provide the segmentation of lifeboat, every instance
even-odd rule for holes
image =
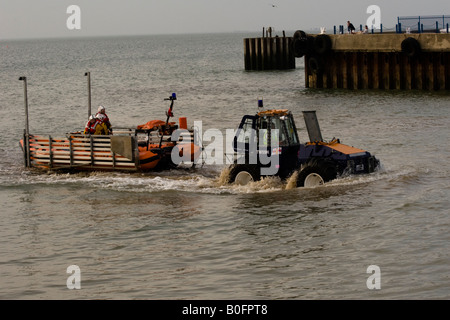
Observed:
[[[169,99],[164,100],[171,100],[171,106],[166,113],[167,117],[166,121],[158,120],[152,120],[134,128],[114,129],[114,135],[85,135],[80,132],[69,133],[62,137],[56,138],[49,135],[33,135],[25,132],[23,137],[20,141],[20,145],[23,151],[26,167],[34,167],[46,170],[95,171],[144,171],[161,170],[175,168],[180,164],[190,162],[194,163],[201,153],[202,149],[194,144],[193,130],[187,130],[187,122],[185,117],[179,118],[179,126],[174,122],[169,122],[170,117],[173,117],[173,103],[177,96],[173,94]],[[180,141],[172,141],[174,132],[179,128],[184,130],[180,137]]]
[[[160,169],[165,169],[172,166],[172,164],[166,160],[170,156],[171,152],[175,144],[173,143],[165,143],[161,145],[161,147],[157,144],[149,144],[147,148],[147,146],[142,146],[138,147],[139,151],[139,168],[143,171],[155,170]]]

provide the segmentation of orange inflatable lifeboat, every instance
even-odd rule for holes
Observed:
[[[174,168],[184,161],[189,161],[194,162],[199,156],[202,150],[201,148],[193,143],[192,135],[188,140],[176,141],[171,141],[172,133],[179,128],[187,131],[187,121],[185,117],[179,118],[179,126],[169,120],[173,115],[173,105],[176,98],[175,92],[168,100],[172,101],[169,109],[166,113],[167,117],[166,121],[158,120],[152,120],[135,128],[140,131],[147,134],[147,141],[139,146],[139,168],[144,171],[161,169]],[[159,133],[159,145],[151,141],[150,134],[155,131]],[[163,140],[165,136],[170,138]]]

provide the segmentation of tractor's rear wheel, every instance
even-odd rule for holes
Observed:
[[[332,180],[336,178],[337,174],[335,166],[331,163],[327,161],[317,161],[309,164],[302,169],[299,173],[297,179],[297,187],[314,187],[322,185],[327,182]]]
[[[260,180],[260,172],[259,167],[253,165],[237,164],[236,164],[232,166],[232,167],[229,174],[229,180],[228,178],[229,183],[234,183],[240,185],[245,185],[251,182]]]

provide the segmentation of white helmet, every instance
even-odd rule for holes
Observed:
[[[104,120],[106,117],[104,114],[100,113],[99,112],[96,116],[96,118],[100,120]]]
[[[98,112],[100,112],[106,109],[105,108],[105,107],[101,105],[98,107]]]
[[[92,114],[92,115],[89,116],[89,121],[95,119],[96,117],[96,116]]]

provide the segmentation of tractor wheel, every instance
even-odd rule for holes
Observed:
[[[245,185],[251,182],[260,180],[260,170],[258,166],[252,165],[240,164],[236,164],[232,166],[232,167],[229,174],[229,180],[228,178],[229,183],[234,183],[240,185]]]
[[[297,179],[297,187],[313,187],[321,185],[336,178],[337,176],[337,172],[335,166],[331,163],[324,161],[318,161],[320,162],[309,163],[304,169],[299,172]]]

